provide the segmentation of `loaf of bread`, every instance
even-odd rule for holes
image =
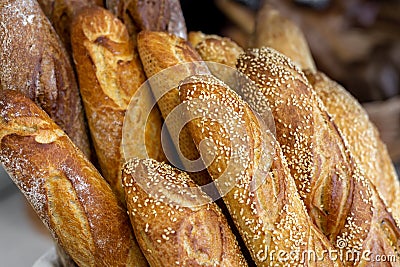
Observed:
[[[125,164],[123,176],[123,182],[126,194],[126,200],[130,217],[138,242],[150,265],[155,267],[190,266],[210,266],[243,267],[247,266],[236,240],[218,206],[204,193],[198,187],[187,174],[165,163],[161,163],[151,159],[144,160],[132,159]],[[190,188],[199,190],[192,192]]]
[[[84,7],[94,5],[103,6],[103,0],[38,0],[38,2],[46,16],[47,16],[54,28],[64,45],[69,54],[73,54],[72,53],[70,38],[70,28],[72,20],[76,13]]]
[[[313,73],[307,70],[306,75],[313,88],[324,104],[328,112],[339,129],[355,159],[364,170],[366,175],[376,187],[377,191],[384,202],[390,210],[400,226],[400,184],[392,162],[385,144],[381,140],[377,129],[369,119],[368,115],[360,104],[348,91],[321,72]]]
[[[179,82],[190,75],[201,72],[208,73],[207,66],[201,62],[201,58],[188,42],[183,39],[172,34],[161,32],[142,31],[138,35],[138,51],[145,71],[147,76],[150,80],[150,85],[164,119],[166,119],[176,107],[180,104],[178,86]],[[193,161],[198,159],[200,155],[190,135],[186,126],[181,129],[177,138],[172,137],[175,146],[181,152],[180,159],[186,158]],[[191,178],[197,183],[201,185],[208,184],[211,180],[206,170],[203,171],[190,173]],[[167,124],[167,127],[170,133],[175,125]],[[162,71],[175,66],[177,66],[175,71]],[[170,120],[174,123],[179,123],[179,120]],[[193,63],[189,65],[179,65],[185,63]]]
[[[214,146],[217,152],[216,160],[207,168],[213,179],[217,181],[220,191],[225,182],[218,182],[224,172],[229,172],[228,164],[244,164],[238,168],[239,172],[230,174],[234,182],[233,188],[223,198],[257,266],[281,266],[291,264],[312,266],[316,265],[327,266],[341,266],[340,260],[327,257],[307,258],[307,250],[312,249],[315,254],[321,256],[326,251],[333,250],[332,246],[324,235],[312,223],[300,198],[295,184],[279,146],[272,135],[265,135],[256,116],[246,103],[232,90],[226,85],[212,76],[198,75],[189,78],[183,81],[179,88],[182,102],[187,104],[187,116],[192,117],[199,111],[194,102],[200,100],[210,109],[202,110],[207,116],[189,121],[189,129],[197,145],[205,138],[212,142],[209,148],[210,152]],[[269,157],[272,162],[271,166],[264,166]],[[242,149],[241,141],[245,144],[248,150]],[[241,133],[234,129],[244,129]],[[241,158],[235,159],[235,155]],[[238,150],[236,155],[234,150]]]
[[[0,9],[0,82],[4,90],[9,89],[20,91],[40,105],[49,115],[68,135],[77,146],[88,156],[90,152],[87,131],[85,127],[83,110],[73,70],[68,56],[52,26],[36,1],[22,0],[9,0],[1,2]]]
[[[283,17],[279,12],[267,4],[259,11],[258,20],[258,24],[254,35],[255,47],[270,46],[290,58],[300,66],[306,73],[307,78],[316,92],[318,96],[322,101],[345,140],[355,159],[364,170],[366,175],[375,186],[379,194],[387,206],[392,212],[395,219],[399,222],[400,218],[400,184],[395,170],[387,149],[385,145],[382,141],[376,128],[369,119],[366,112],[354,97],[341,86],[322,73],[316,71],[315,64],[306,40],[299,27],[291,21]]]
[[[255,30],[253,34],[250,47],[255,47],[259,48],[264,47],[270,47],[282,53],[294,61],[301,69],[305,70],[307,69],[314,72],[317,70],[309,48],[308,44],[302,31],[290,20],[281,15],[278,11],[268,4],[264,4],[262,8],[257,13]]]
[[[78,75],[81,93],[92,138],[102,173],[120,199],[124,201],[124,195],[121,178],[121,168],[124,161],[123,150],[121,146],[122,138],[122,132],[125,114],[132,97],[145,80],[145,76],[140,60],[126,29],[125,25],[110,12],[100,6],[85,7],[73,21],[71,31],[71,38],[74,58]],[[165,160],[161,146],[161,116],[157,109],[153,109],[146,124],[140,125],[146,136],[139,132],[133,133],[136,135],[129,144],[131,146],[130,151],[136,151],[135,156],[142,158],[148,157],[145,153],[139,153],[147,150],[148,156],[161,161]],[[143,101],[137,105],[147,105]],[[152,129],[145,131],[146,126]]]
[[[187,38],[187,33],[185,19],[184,19],[179,0],[152,0],[148,1],[132,0],[110,0],[106,2],[106,7],[126,24],[130,35],[135,35],[142,30],[155,31],[162,31],[170,33],[185,39]]]
[[[283,153],[287,160],[290,171],[296,182],[298,190],[313,221],[336,247],[344,252],[351,250],[362,252],[368,251],[376,255],[396,255],[399,250],[400,231],[391,215],[387,210],[375,189],[361,167],[356,162],[345,140],[327,112],[325,107],[308,82],[304,74],[285,56],[270,48],[250,49],[238,59],[238,69],[254,81],[258,88],[267,98],[275,120],[277,138],[281,145]]]
[[[148,266],[134,238],[126,211],[121,205],[109,186],[99,173],[67,136],[49,117],[46,113],[33,102],[20,93],[12,90],[2,90],[0,94],[0,160],[15,183],[25,196],[43,222],[60,245],[73,259],[80,266]]]
[[[196,50],[201,57],[205,61],[210,61],[226,65],[235,68],[236,66],[236,61],[240,54],[243,53],[243,49],[231,39],[226,37],[222,37],[217,35],[208,35],[201,32],[190,32],[188,36],[188,40]]]

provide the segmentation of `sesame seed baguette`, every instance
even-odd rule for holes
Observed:
[[[347,143],[328,114],[324,105],[311,87],[303,73],[285,56],[270,48],[248,49],[238,60],[237,69],[254,81],[258,88],[268,100],[275,120],[277,136],[292,175],[296,182],[298,190],[313,221],[336,247],[344,252],[354,250],[361,253],[370,251],[376,255],[396,255],[399,250],[400,231],[391,215],[387,210],[371,182],[365,175],[363,169],[356,163]],[[356,262],[348,262],[350,266]]]
[[[142,31],[138,35],[137,41],[139,54],[147,77],[151,78],[155,75],[160,75],[159,78],[150,81],[150,85],[153,92],[157,99],[163,92],[158,91],[159,88],[164,89],[167,83],[172,87],[159,99],[157,103],[159,107],[163,118],[166,119],[174,109],[180,104],[178,88],[177,88],[180,81],[197,71],[208,72],[207,67],[201,62],[201,58],[188,42],[181,38],[174,35],[163,32]],[[183,156],[190,160],[196,160],[200,156],[194,143],[186,126],[179,132],[179,140],[173,140],[175,147],[179,146]],[[209,183],[211,179],[206,171],[190,173],[191,178],[197,183],[201,185]],[[176,66],[180,64],[191,62],[195,65],[188,67],[180,67],[179,70],[164,75],[162,71],[170,67]],[[167,128],[172,127],[175,125],[167,125]],[[157,82],[161,81],[161,86]]]
[[[307,70],[306,76],[316,92],[321,99],[330,115],[349,146],[349,148],[357,162],[364,170],[366,175],[375,186],[380,196],[386,205],[391,211],[393,216],[400,226],[400,184],[397,175],[386,146],[380,138],[379,133],[374,124],[370,121],[367,113],[357,100],[344,88],[321,72],[312,73]]]
[[[198,187],[187,174],[165,163],[161,163],[151,159],[140,160],[131,158],[125,165],[123,176],[126,197],[130,218],[140,246],[150,265],[155,267],[188,266],[208,266],[245,267],[247,264],[239,248],[238,244],[218,206],[210,200],[208,196],[200,191],[198,195],[188,192],[180,193],[179,187],[185,189]],[[144,180],[148,187],[144,186],[137,180]],[[202,200],[208,204],[198,205]]]
[[[226,114],[231,118],[221,117],[222,121],[228,121],[228,125],[221,125],[206,117],[194,119],[189,122],[189,128],[197,145],[204,139],[211,140],[217,152],[216,159],[208,168],[212,178],[217,181],[221,174],[227,171],[226,167],[231,159],[232,148],[236,147],[235,140],[235,133],[231,128],[239,127],[245,130],[243,137],[248,146],[249,151],[247,157],[243,150],[239,155],[242,159],[243,169],[232,189],[223,198],[226,205],[257,266],[275,266],[289,264],[296,266],[343,266],[339,260],[323,256],[324,251],[331,251],[333,247],[322,233],[314,225],[310,219],[297,191],[297,189],[278,144],[272,136],[262,136],[261,127],[253,112],[246,103],[232,90],[226,85],[212,76],[199,75],[186,78],[179,87],[182,103],[188,103],[187,116],[195,115],[198,111],[196,106],[189,103],[201,99],[208,106],[213,107],[226,108]],[[276,150],[272,160],[272,165],[261,178],[266,178],[258,187],[252,190],[252,180],[255,176],[256,170],[264,164],[262,154],[271,152],[272,147]],[[307,251],[311,251],[322,258],[317,261],[313,258],[307,258]],[[297,253],[298,258],[283,260],[290,253]],[[263,147],[264,142],[268,142],[271,147]],[[209,109],[206,113],[213,113]]]
[[[236,61],[240,54],[244,52],[242,48],[232,40],[229,38],[216,35],[208,35],[201,32],[189,32],[188,40],[196,50],[201,57],[205,61],[209,61],[216,62],[222,64],[227,65],[234,68],[236,67]]]
[[[384,202],[391,211],[395,219],[399,222],[400,218],[400,184],[395,170],[387,149],[385,145],[382,141],[376,128],[369,119],[367,113],[354,97],[344,88],[324,74],[316,70],[314,61],[310,52],[306,39],[298,26],[291,21],[283,17],[279,12],[267,4],[259,11],[258,18],[258,22],[254,36],[255,40],[254,47],[268,46],[275,49],[285,55],[298,64],[298,65],[306,74],[308,80],[328,111],[343,137],[346,141],[355,159],[364,170],[366,175],[375,186],[380,196]]]
[[[74,19],[71,30],[71,38],[74,58],[78,75],[81,93],[94,146],[102,173],[121,201],[125,201],[121,178],[121,170],[124,159],[121,144],[124,119],[131,98],[145,80],[145,75],[140,60],[126,29],[125,25],[110,12],[100,7],[95,6],[84,8]],[[162,151],[160,137],[162,120],[158,110],[154,108],[145,126],[141,124],[142,130],[146,127],[149,129],[145,132],[145,140],[141,140],[139,132],[135,132],[135,138],[131,138],[129,150],[137,156],[143,158],[148,157],[143,149],[147,149],[148,156],[162,161],[166,159]],[[140,105],[146,105],[143,100]],[[146,147],[143,146],[146,140]],[[143,116],[148,114],[138,114]]]
[[[20,189],[57,242],[73,259],[80,266],[148,266],[134,238],[126,211],[121,205],[109,186],[99,173],[67,136],[49,117],[46,113],[25,96],[13,90],[2,90],[0,94],[0,160],[16,185]]]
[[[83,7],[92,5],[103,6],[103,0],[38,0],[39,4],[49,20],[69,53],[72,57],[72,51],[70,37],[70,28],[73,17],[80,11]]]
[[[0,3],[0,79],[1,87],[5,90],[9,89],[21,92],[33,100],[46,111],[49,115],[68,135],[73,141],[87,156],[91,154],[79,91],[69,57],[59,38],[45,15],[36,1],[26,0],[7,0]]]
[[[130,0],[107,0],[105,6],[126,24],[129,32],[132,36],[136,36],[137,33],[143,30],[152,31],[161,31],[170,33],[185,39],[187,38],[187,34],[186,23],[184,18],[179,0],[162,0],[152,1]]]

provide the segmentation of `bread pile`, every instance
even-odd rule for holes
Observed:
[[[252,45],[244,49],[228,38],[196,32],[187,33],[183,15],[178,0],[142,1],[98,1],[4,0],[0,5],[0,117],[0,161],[51,233],[59,248],[60,262],[67,266],[374,266],[379,258],[387,265],[398,266],[400,261],[400,185],[387,151],[376,129],[358,102],[339,85],[317,70],[303,36],[296,26],[271,8],[265,12],[263,22],[258,21]],[[207,169],[197,172],[186,172],[171,165],[163,147],[161,136],[163,123],[181,103],[185,105],[184,117],[189,118],[173,145],[181,151],[181,159],[195,160],[202,156]],[[251,82],[246,95],[240,95],[218,78],[204,61],[212,61],[234,68]],[[147,115],[143,111],[151,105],[147,100],[129,103],[146,79],[155,77],[175,82],[166,94],[158,96],[155,84],[150,82],[153,97],[159,100]],[[258,114],[268,106],[273,116],[277,136],[266,131]],[[200,187],[211,180],[222,195],[222,201],[216,201]],[[239,171],[226,176],[225,184],[219,180],[228,170],[233,159]],[[162,71],[183,63],[179,72],[161,76]],[[123,129],[128,124],[132,130],[127,142],[123,141]],[[213,114],[220,114],[228,127],[214,121]],[[202,110],[193,104],[196,100],[206,104]],[[132,117],[125,115],[133,104],[135,112]],[[236,150],[237,139],[245,149]],[[134,157],[124,158],[126,149]],[[135,132],[145,130],[143,136]],[[227,185],[230,190],[222,194]]]

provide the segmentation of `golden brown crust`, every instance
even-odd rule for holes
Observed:
[[[67,51],[72,54],[70,39],[70,28],[72,20],[76,13],[84,7],[94,5],[103,6],[103,0],[37,0],[43,11],[46,15],[50,21],[54,28],[64,45]]]
[[[72,23],[71,39],[79,80],[81,93],[95,149],[103,175],[121,200],[124,201],[121,179],[121,168],[124,161],[121,148],[122,132],[124,118],[130,99],[145,80],[145,76],[137,53],[134,49],[124,24],[108,11],[100,7],[89,7],[82,10]],[[161,125],[161,116],[154,110],[147,125],[151,124],[156,131],[147,131],[147,137],[149,156],[155,157],[159,160],[164,160],[161,147],[160,137]],[[131,143],[130,146],[138,146],[139,144]],[[144,157],[141,153],[139,156]]]
[[[216,147],[217,152],[216,160],[207,168],[214,180],[220,177],[228,163],[236,146],[234,135],[230,128],[240,127],[244,130],[248,147],[248,155],[242,151],[239,155],[242,159],[238,162],[243,162],[243,171],[239,176],[233,188],[223,198],[257,266],[271,266],[288,264],[278,252],[289,253],[297,253],[299,258],[293,257],[293,266],[313,266],[317,263],[315,259],[309,258],[309,263],[304,257],[307,250],[313,251],[318,255],[322,255],[324,251],[333,250],[332,246],[323,234],[313,225],[297,192],[295,183],[290,173],[278,144],[271,136],[263,136],[261,127],[253,112],[243,100],[227,86],[211,76],[194,76],[185,80],[180,87],[181,100],[188,103],[188,115],[194,115],[198,110],[189,103],[199,99],[206,102],[207,107],[218,107],[218,114],[223,114],[220,109],[226,108],[227,117],[220,117],[230,125],[223,125],[216,123],[205,117],[193,120],[189,123],[189,127],[196,144],[207,137]],[[266,177],[256,177],[256,170],[264,164],[263,152],[273,157],[271,167],[265,172]],[[322,261],[317,264],[325,266],[341,266],[341,261],[322,257]],[[252,189],[253,178],[266,178],[258,187]],[[270,155],[272,147],[276,150],[274,155]],[[207,114],[212,114],[213,110],[206,110]]]
[[[185,63],[191,62],[194,64],[187,67],[185,66],[176,71],[170,72],[161,78],[151,80],[150,85],[153,92],[156,97],[162,96],[157,103],[165,120],[172,110],[180,104],[178,86],[179,82],[191,74],[198,72],[208,72],[207,68],[204,63],[199,63],[202,59],[192,47],[185,40],[174,35],[163,32],[157,32],[143,31],[138,34],[138,49],[147,77],[151,77],[170,67]],[[187,127],[184,127],[180,133],[179,138],[179,145],[183,156],[191,160],[195,160],[199,158],[199,154],[195,145],[188,131]],[[191,178],[197,183],[203,185],[209,183],[210,179],[206,171],[195,173],[191,173]],[[165,89],[166,84],[171,85],[170,90],[166,93],[158,91],[157,89]],[[157,86],[159,81],[165,83],[161,86]]]
[[[313,88],[321,99],[336,125],[346,140],[353,155],[371,181],[375,186],[380,196],[385,203],[391,210],[394,217],[400,222],[400,184],[395,170],[385,145],[379,137],[379,132],[369,119],[368,115],[364,109],[350,93],[337,83],[330,79],[324,74],[320,72],[315,73],[306,72],[306,75]]]
[[[112,0],[107,2],[107,8],[122,20],[127,26],[128,30],[131,35],[135,35],[142,30],[155,31],[162,31],[170,33],[185,39],[187,38],[186,24],[184,19],[179,0],[152,0],[148,1],[134,0]]]
[[[345,139],[355,159],[364,170],[366,175],[376,187],[377,191],[386,204],[391,210],[395,218],[399,221],[400,211],[400,185],[394,168],[385,145],[380,139],[378,131],[369,119],[367,114],[361,106],[345,89],[322,73],[316,71],[314,62],[304,36],[300,29],[292,22],[285,18],[270,6],[266,5],[259,11],[258,18],[258,22],[254,36],[254,44],[256,47],[269,46],[283,53],[297,63],[306,73],[309,81],[331,116],[341,134]]]
[[[238,69],[254,81],[267,98],[273,113],[277,132],[277,136],[300,194],[312,219],[333,244],[344,251],[351,249],[358,251],[372,251],[381,255],[389,255],[397,253],[399,245],[400,232],[393,219],[377,194],[374,187],[354,159],[346,143],[322,103],[308,83],[303,73],[286,57],[274,50],[269,48],[249,50],[239,58]],[[387,222],[384,230],[382,226],[383,221]],[[342,248],[341,244],[347,245]]]
[[[306,71],[307,77],[317,94],[324,104],[327,110],[343,136],[346,140],[353,155],[377,189],[378,192],[385,203],[392,211],[394,216],[398,221],[400,214],[400,185],[394,168],[385,145],[380,139],[378,131],[369,119],[367,114],[361,106],[345,89],[322,73],[316,71],[314,63],[308,46],[304,36],[300,29],[292,22],[283,17],[269,5],[265,5],[258,15],[258,24],[254,37],[256,47],[260,47],[264,45],[269,46],[281,52],[299,64],[299,67]]]
[[[270,47],[284,54],[296,63],[303,70],[307,69],[313,72],[316,72],[316,67],[303,32],[290,20],[284,17],[275,9],[266,3],[258,12],[256,19],[256,24],[251,47]]]
[[[129,227],[129,220],[125,212],[109,186],[93,166],[54,122],[38,107],[30,100],[18,92],[6,90],[0,93],[0,129],[1,151],[0,159],[13,180],[23,193],[54,237],[58,242],[69,254],[79,266],[147,266]]]
[[[227,65],[234,68],[236,65],[236,61],[240,54],[243,53],[243,49],[231,39],[226,37],[221,37],[217,35],[207,35],[200,32],[190,32],[188,36],[189,41],[199,54],[204,61],[210,61],[222,64]]]
[[[151,266],[200,266],[236,266],[241,267],[247,265],[241,253],[236,240],[218,206],[214,203],[202,192],[197,195],[179,194],[178,186],[184,189],[193,188],[198,188],[187,174],[176,169],[167,164],[158,162],[150,159],[144,160],[132,159],[126,163],[123,176],[129,213],[139,243]],[[148,187],[144,187],[138,180],[146,181]],[[208,204],[198,205],[203,200],[209,202]],[[149,188],[153,189],[157,187],[157,191],[148,192]],[[155,192],[157,197],[153,196]]]
[[[73,70],[66,52],[52,27],[36,1],[18,0],[3,1],[0,7],[0,81],[4,90],[9,89],[20,91],[40,105],[49,115],[69,136],[74,142],[86,155],[90,155],[87,132],[85,127],[83,110]]]
[[[148,77],[150,77],[163,70],[169,67],[188,62],[193,62],[202,61],[202,59],[186,40],[173,35],[163,32],[147,31],[143,31],[138,34],[138,48],[141,60],[142,60],[145,71]],[[199,65],[199,68],[204,68],[204,65]],[[190,71],[186,74],[189,75]]]

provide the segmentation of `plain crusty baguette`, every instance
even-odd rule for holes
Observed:
[[[138,51],[145,71],[147,76],[150,80],[150,85],[153,93],[158,100],[157,103],[164,119],[166,119],[174,109],[180,104],[178,86],[179,82],[190,75],[200,72],[208,72],[206,65],[201,62],[201,58],[188,42],[183,39],[172,34],[161,32],[142,31],[138,35]],[[190,160],[195,160],[199,158],[199,153],[190,135],[186,126],[179,132],[179,140],[173,139],[175,147],[179,146],[183,156]],[[197,183],[203,185],[211,181],[209,176],[205,170],[200,172],[194,172],[190,173],[191,178]],[[192,65],[179,67],[176,71],[168,72],[161,72],[164,70],[184,63],[192,63]],[[171,85],[166,92],[162,91],[167,85]],[[167,125],[168,130],[171,132],[170,128],[176,125]]]
[[[271,47],[282,53],[294,61],[303,70],[307,69],[314,72],[317,70],[307,42],[303,33],[292,21],[282,16],[278,11],[268,4],[264,4],[262,8],[257,13],[255,29],[250,47]]]
[[[1,116],[0,125],[0,158],[2,163],[14,182],[23,193],[38,215],[60,245],[74,260],[80,266],[148,266],[134,238],[126,211],[121,205],[109,186],[99,173],[67,136],[48,116],[48,115],[33,102],[20,93],[12,90],[5,90],[0,92],[0,112]]]
[[[320,72],[312,73],[308,71],[306,75],[313,88],[321,99],[336,125],[345,139],[353,155],[359,164],[364,170],[367,176],[375,186],[380,196],[392,213],[400,226],[400,184],[394,167],[385,144],[381,140],[377,129],[369,119],[368,114],[356,99],[340,85],[329,78],[324,74]]]
[[[57,35],[36,1],[24,0],[10,0],[0,2],[0,82],[4,90],[9,89],[20,91],[40,105],[49,115],[68,135],[79,148],[89,157],[90,153],[87,131],[85,127],[83,110],[78,88],[69,58]]]
[[[199,188],[190,178],[187,174],[165,163],[161,163],[151,159],[144,160],[132,159],[125,164],[123,176],[126,200],[131,221],[139,244],[150,265],[155,267],[190,266],[208,266],[243,267],[247,266],[238,244],[218,206],[204,193],[200,191],[194,192],[189,191],[181,193],[180,189]]]
[[[67,51],[72,54],[71,44],[70,39],[70,28],[72,20],[76,13],[84,7],[94,5],[103,6],[103,0],[38,0],[38,2],[44,12],[50,21],[58,35],[62,41]]]
[[[219,179],[222,173],[228,171],[226,167],[232,159],[233,151],[238,145],[234,136],[239,133],[234,131],[235,127],[239,127],[244,130],[244,134],[239,137],[247,143],[248,151],[240,151],[241,160],[237,164],[243,164],[243,170],[238,177],[232,189],[223,198],[257,266],[275,266],[289,264],[307,266],[316,266],[317,262],[321,266],[341,266],[341,261],[324,256],[319,262],[314,258],[307,258],[306,254],[307,250],[313,250],[316,255],[321,255],[326,251],[333,250],[332,246],[323,234],[314,225],[310,219],[297,191],[297,189],[278,144],[271,135],[263,135],[261,126],[254,113],[244,101],[232,90],[226,85],[212,76],[198,75],[185,79],[179,87],[182,103],[188,103],[187,115],[192,118],[198,111],[196,105],[190,104],[200,99],[205,102],[204,106],[217,108],[206,110],[205,114],[219,114],[221,121],[214,121],[206,117],[190,120],[189,125],[190,131],[197,145],[206,138],[212,142],[211,146],[216,146],[216,160],[207,168],[214,180]],[[262,153],[266,153],[271,157],[272,165],[266,170],[259,186],[254,187],[253,179],[260,179],[256,175],[257,168],[264,168],[265,160]],[[297,252],[298,258],[285,262],[282,253],[286,255]],[[228,125],[220,124],[225,121]],[[225,109],[225,113],[219,110]],[[275,148],[275,154],[271,154]]]
[[[155,31],[164,31],[186,39],[187,35],[186,25],[181,8],[179,0],[153,0],[149,1],[133,0],[110,0],[106,2],[106,7],[126,24],[130,35],[134,36],[142,30]]]
[[[201,57],[205,61],[210,61],[222,64],[227,65],[234,68],[236,67],[236,61],[240,54],[244,52],[242,48],[232,40],[229,38],[216,35],[208,35],[201,32],[189,32],[188,40],[196,50]]]
[[[84,8],[74,20],[72,24],[71,36],[74,59],[78,75],[81,93],[92,138],[102,173],[120,199],[124,201],[121,179],[121,168],[124,161],[123,148],[121,147],[123,126],[125,114],[132,97],[146,79],[138,55],[128,34],[125,25],[110,12],[100,7],[94,6]],[[145,153],[141,153],[146,140],[148,156],[161,161],[165,160],[162,150],[160,138],[161,128],[161,116],[157,109],[153,109],[146,125],[140,125],[143,131],[146,126],[151,129],[146,131],[145,141],[140,138],[140,132],[133,133],[137,135],[132,139],[130,151],[136,151],[135,157],[146,158]]]
[[[391,215],[386,208],[375,189],[361,167],[356,162],[345,140],[327,112],[325,107],[308,82],[304,74],[288,58],[271,48],[248,49],[238,60],[238,69],[254,81],[258,88],[267,98],[275,120],[277,136],[300,194],[313,221],[336,247],[342,251],[354,250],[362,252],[369,251],[375,255],[397,255],[399,249],[400,231]],[[350,266],[359,262],[348,262]]]

